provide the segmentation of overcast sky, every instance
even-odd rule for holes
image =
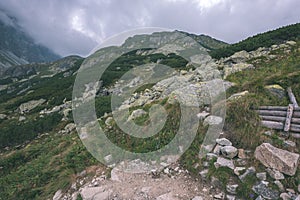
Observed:
[[[57,53],[63,56],[73,54],[86,55],[96,46],[107,38],[126,30],[143,27],[158,27],[181,30],[198,34],[206,34],[229,43],[236,42],[249,36],[285,25],[300,22],[300,0],[0,0],[0,7],[11,15],[17,18],[20,25],[38,42],[43,44],[52,49]]]

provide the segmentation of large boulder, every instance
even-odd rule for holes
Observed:
[[[283,150],[275,147],[268,143],[263,143],[263,144],[257,147],[255,151],[255,158],[259,160],[262,164],[269,168],[271,168],[279,171],[285,174],[292,176],[296,173],[299,161],[299,154],[288,152],[290,151]]]

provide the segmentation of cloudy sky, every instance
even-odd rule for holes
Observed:
[[[249,36],[285,25],[300,22],[300,0],[0,0],[0,8],[10,15],[16,17],[19,23],[36,41],[45,45],[52,49],[57,53],[63,56],[73,54],[86,55],[96,46],[115,34],[131,29],[145,27],[159,27],[186,31],[198,34],[207,34],[218,39],[231,43],[236,42]]]

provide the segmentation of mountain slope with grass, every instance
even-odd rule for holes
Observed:
[[[262,143],[269,143],[280,150],[299,155],[300,143],[293,133],[271,130],[260,125],[261,120],[256,111],[261,106],[287,106],[290,102],[285,89],[291,87],[298,101],[300,101],[300,38],[293,35],[289,37],[284,34],[291,30],[289,26],[272,32],[274,36],[272,43],[256,45],[258,36],[246,40],[252,47],[248,49],[235,49],[235,45],[228,45],[210,38],[197,40],[202,45],[206,60],[197,67],[173,53],[167,53],[164,48],[157,51],[153,49],[141,49],[128,52],[112,62],[104,73],[96,91],[95,106],[98,122],[111,142],[129,151],[140,152],[147,152],[159,149],[170,142],[175,136],[180,125],[181,105],[175,98],[182,93],[186,97],[184,102],[191,103],[194,95],[191,91],[197,87],[197,98],[204,99],[197,113],[189,112],[199,124],[195,138],[187,150],[178,161],[168,166],[164,165],[171,156],[156,161],[163,169],[145,173],[133,174],[120,172],[117,166],[105,166],[91,156],[83,144],[76,130],[72,113],[72,93],[74,81],[81,65],[88,63],[103,51],[108,52],[118,47],[103,48],[86,59],[76,56],[71,56],[52,62],[39,64],[33,63],[11,67],[0,80],[0,200],[15,199],[90,199],[105,198],[126,199],[130,198],[143,199],[219,199],[280,199],[281,195],[295,200],[299,194],[300,178],[299,166],[291,166],[297,169],[294,175],[286,174],[278,169],[267,167],[253,154]],[[133,88],[136,82],[119,82],[122,75],[135,67],[151,63],[148,68],[143,72],[160,72],[154,65],[158,63],[170,66],[174,71],[169,77],[156,83],[147,84],[137,88],[122,107],[130,109],[127,118],[142,126],[151,124],[150,115],[155,117],[155,110],[151,110],[151,106],[160,105],[167,113],[166,123],[157,134],[146,139],[131,136],[122,131],[113,118],[111,107],[111,98],[114,93],[118,94],[128,88]],[[220,102],[216,102],[214,107],[206,99],[205,87],[215,78],[213,69],[217,69],[224,81],[227,96]],[[220,123],[220,120],[225,122],[219,138],[227,138],[215,141],[213,146],[202,146],[209,123]],[[226,57],[221,53],[217,55],[221,59],[212,59],[206,54],[217,52],[216,48],[225,46],[226,49],[234,48],[234,52]],[[160,35],[150,35],[136,36],[127,40],[124,47]],[[214,109],[226,102],[226,117],[220,119]],[[93,85],[86,84],[84,93],[87,98],[93,94]],[[142,168],[146,165],[141,161],[135,161],[133,166]],[[204,79],[202,75],[203,70],[212,74]],[[205,157],[199,157],[199,152],[204,149]],[[110,160],[114,155],[107,155],[106,159]],[[142,74],[137,70],[134,75],[138,76]],[[275,42],[275,36],[279,38],[280,42]],[[191,131],[186,129],[186,135]]]

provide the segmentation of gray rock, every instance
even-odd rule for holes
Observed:
[[[206,180],[208,175],[209,171],[210,170],[206,169],[200,172],[199,173],[200,177],[201,175],[202,180]]]
[[[174,197],[173,193],[171,192],[169,193],[168,193],[161,195],[156,198],[156,200],[178,200],[178,198]]]
[[[283,142],[285,143],[283,145],[288,148],[292,148],[296,147],[296,143],[292,141],[288,140]]]
[[[228,99],[229,100],[236,100],[250,93],[248,91],[245,91],[231,95]]]
[[[217,155],[220,155],[221,151],[221,149],[222,145],[221,147],[218,143],[213,150],[213,153]]]
[[[242,173],[240,172],[242,172],[247,169],[244,167],[236,167],[234,170],[234,174],[238,176]]]
[[[112,117],[108,117],[105,121],[105,123],[107,126],[111,126],[113,121],[113,118]]]
[[[24,103],[19,106],[19,110],[21,114],[27,113],[28,112],[40,105],[44,103],[45,102],[47,101],[43,99],[39,99],[41,100],[32,100],[28,102]]]
[[[203,198],[199,196],[195,196],[192,200],[203,200]]]
[[[281,193],[280,196],[281,199],[284,200],[291,200],[291,196],[287,193]]]
[[[80,190],[80,194],[84,200],[103,199],[108,199],[110,195],[113,192],[110,190],[105,190],[105,188],[101,187],[85,187]]]
[[[215,197],[213,198],[218,199],[224,199],[225,195],[224,193],[220,193],[213,196]]]
[[[216,154],[212,153],[208,153],[206,156],[207,160],[210,161],[214,159],[217,159],[218,157]]]
[[[251,167],[247,169],[245,173],[239,176],[239,178],[242,182],[246,180],[245,179],[249,176],[251,176],[255,174],[256,170],[254,167]]]
[[[223,156],[224,156],[231,159],[237,156],[238,152],[237,148],[236,148],[232,146],[225,146],[221,148],[221,152]]]
[[[219,125],[223,122],[223,118],[222,118],[218,116],[209,116],[204,120],[203,124],[204,126],[211,125]]]
[[[26,119],[26,117],[24,116],[20,116],[19,118],[19,122],[25,121]]]
[[[236,198],[236,196],[227,194],[226,196],[226,200],[235,200]]]
[[[269,92],[280,99],[284,98],[285,96],[285,92],[284,87],[283,89],[280,85],[274,84],[276,85],[269,85],[265,87]]]
[[[233,161],[231,160],[220,157],[219,156],[217,160],[214,164],[214,165],[216,168],[223,167],[227,167],[233,170],[235,167]]]
[[[5,114],[0,114],[0,120],[6,119],[7,117],[7,115]]]
[[[228,139],[224,138],[219,138],[221,139],[216,139],[217,144],[221,145],[222,146],[232,146],[232,144]]]
[[[262,173],[257,173],[256,176],[259,180],[263,181],[267,179],[267,173],[265,172],[260,172]]]
[[[226,184],[226,191],[231,194],[236,194],[237,193],[237,189],[239,185],[236,184],[232,185],[228,184],[227,186]]]
[[[268,143],[264,143],[255,149],[255,158],[259,160],[263,165],[269,168],[271,168],[283,173],[291,176],[295,175],[298,166],[299,160],[299,154],[288,152],[290,151],[283,150],[275,147]]]
[[[278,189],[279,187],[280,192],[286,191],[285,190],[284,185],[278,180],[277,180],[273,182],[275,183],[273,184],[277,185]]]
[[[278,199],[279,197],[279,192],[271,189],[269,188],[268,187],[265,183],[262,182],[257,185],[253,186],[253,188],[252,188],[255,193],[262,196],[264,198],[270,200]]]
[[[259,196],[254,200],[263,200],[265,199],[261,196]]]
[[[300,195],[298,195],[295,200],[300,200]]]
[[[271,177],[276,180],[281,180],[285,179],[284,175],[280,172],[277,170],[273,170],[269,168],[266,170]]]
[[[197,114],[197,118],[201,120],[203,120],[211,113],[209,113],[205,111],[202,112]]]
[[[62,190],[58,190],[53,197],[53,200],[60,200],[61,199],[63,195]]]
[[[300,185],[299,183],[297,190],[298,189],[299,194],[300,192]]]

